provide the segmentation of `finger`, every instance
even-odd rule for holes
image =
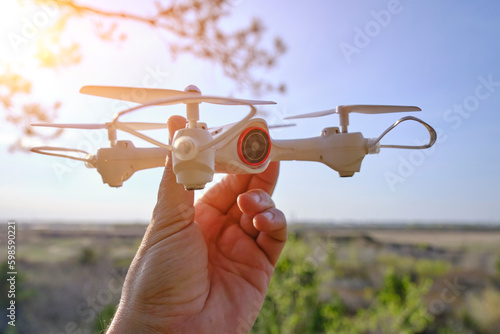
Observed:
[[[254,216],[255,215],[266,210],[274,207],[275,206],[273,201],[268,193],[261,189],[254,189],[244,193],[239,196],[237,200],[238,206],[242,213]]]
[[[168,119],[167,124],[168,131],[169,135],[169,143],[171,143],[174,135],[177,130],[182,129],[186,127],[186,120],[183,116],[173,115]]]
[[[258,214],[254,216],[253,220],[253,224],[256,229],[261,232],[268,234],[272,238],[279,242],[284,242],[287,240],[286,219],[282,211],[276,208],[272,208]]]
[[[171,152],[167,156],[165,170],[159,187],[157,203],[154,209],[151,223],[146,234],[145,241],[152,243],[167,236],[175,233],[184,228],[194,220],[194,210],[193,205],[194,195],[192,191],[186,191],[182,185],[177,183],[175,174],[173,173]],[[186,124],[186,120],[180,116],[171,116],[167,123],[169,134],[169,140],[171,143],[174,133],[178,130],[184,128]]]
[[[259,232],[256,242],[267,256],[271,264],[275,266],[287,239],[287,230],[286,219],[283,213],[279,210],[275,208],[272,208],[255,216],[253,220],[254,226]]]
[[[259,232],[255,227],[253,221],[254,217],[253,215],[243,214],[240,220],[240,224],[241,228],[246,234],[255,239],[258,236]]]
[[[224,214],[228,213],[233,208],[238,208],[235,204],[238,196],[247,191],[253,189],[261,189],[270,194],[273,192],[276,184],[279,172],[279,162],[271,162],[268,167],[264,172],[257,174],[230,174],[223,178],[223,180],[215,185],[206,192],[200,200],[202,202],[213,207],[220,212]]]
[[[256,189],[261,189],[265,191],[270,195],[273,193],[276,185],[279,174],[279,162],[271,162],[268,167],[265,171],[259,174],[253,174],[248,185],[247,190]]]
[[[244,215],[242,218],[242,223],[248,224],[247,220],[250,219],[253,230],[246,226],[242,227],[253,235],[254,231],[274,234],[275,231],[280,233],[285,232],[285,237],[281,234],[276,234],[276,239],[279,241],[286,241],[286,228],[283,232],[280,229],[287,226],[279,225],[274,225],[273,222],[281,223],[281,221],[286,221],[282,212],[274,207],[275,205],[269,194],[262,190],[256,189],[257,190],[252,190],[240,195],[238,198],[238,206]]]
[[[259,213],[275,206],[270,196],[265,191],[260,189],[255,189],[257,190],[252,190],[240,195],[237,199],[238,206],[243,214],[240,220],[240,225],[243,230],[250,236],[254,238],[258,236],[259,232],[254,225],[254,216]]]
[[[280,210],[276,209],[273,201],[268,193],[262,190],[253,190],[243,194],[238,197],[238,205],[243,214],[240,225],[245,232],[255,238],[257,243],[267,256],[271,264],[275,265],[287,238],[286,220],[284,215]]]

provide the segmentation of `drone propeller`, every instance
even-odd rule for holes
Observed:
[[[68,124],[48,123],[32,123],[31,126],[49,127],[60,128],[83,129],[107,129],[106,124]]]
[[[295,123],[291,123],[289,124],[277,124],[269,125],[268,128],[271,129],[281,128],[288,127],[293,127],[297,125]]]
[[[287,119],[312,118],[316,117],[320,117],[332,114],[341,114],[342,112],[351,113],[374,114],[391,113],[398,112],[421,111],[421,109],[417,107],[413,106],[406,106],[384,105],[346,105],[344,106],[339,106],[333,109],[310,113],[291,116],[284,118]]]
[[[111,129],[114,125],[114,123],[108,122],[109,123],[97,124],[65,124],[43,123],[38,123],[30,124],[33,126],[51,127],[60,128],[83,129]],[[158,123],[136,122],[120,122],[120,124],[124,125],[134,130],[144,130],[163,129],[167,128],[166,123]]]
[[[320,117],[332,114],[339,114],[340,118],[340,124],[342,128],[342,132],[345,133],[347,132],[347,127],[349,123],[348,118],[348,114],[352,112],[356,113],[369,114],[376,114],[391,113],[400,112],[421,111],[420,107],[412,106],[382,105],[342,105],[332,109],[316,112],[305,114],[296,115],[287,117],[284,119],[290,119],[309,118]]]
[[[145,88],[124,87],[112,86],[85,86],[81,88],[80,93],[96,96],[110,98],[143,104],[148,104],[157,101],[173,98],[192,97],[199,96],[201,100],[191,99],[187,102],[175,100],[176,101],[158,103],[158,105],[168,105],[182,103],[199,103],[203,102],[221,105],[246,105],[250,104],[255,105],[277,104],[274,102],[268,101],[237,99],[230,99],[230,100],[222,98],[218,99],[213,98],[208,101],[204,100],[200,90],[195,86],[192,85],[187,87],[185,91],[167,89]]]
[[[117,137],[116,130],[119,129],[133,134],[140,137],[144,137],[146,136],[136,131],[144,130],[163,129],[167,128],[167,123],[158,123],[136,122],[108,122],[101,124],[64,124],[42,123],[35,123],[30,125],[35,126],[49,127],[60,128],[85,129],[93,130],[96,129],[108,129],[108,138],[112,147],[116,144]]]

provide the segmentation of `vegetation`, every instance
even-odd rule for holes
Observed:
[[[420,333],[433,322],[433,317],[426,312],[427,306],[424,299],[429,290],[431,281],[413,282],[408,273],[397,272],[395,268],[389,267],[383,276],[381,285],[364,289],[362,296],[366,303],[367,307],[354,310],[333,289],[321,298],[320,291],[321,277],[327,277],[335,279],[335,266],[324,265],[323,269],[312,261],[303,261],[308,257],[307,244],[294,238],[288,242],[285,252],[279,262],[262,311],[254,327],[254,333]],[[330,255],[329,260],[334,259],[334,255]]]
[[[277,266],[263,307],[251,333],[434,333],[438,334],[457,333],[497,333],[500,326],[500,304],[499,243],[462,244],[445,247],[406,243],[394,243],[381,237],[374,238],[367,232],[317,231],[305,229],[292,232]],[[21,234],[18,270],[20,274],[18,282],[18,320],[15,332],[3,323],[6,316],[2,315],[1,332],[22,333],[103,333],[111,320],[118,302],[126,271],[141,239],[145,226],[123,227],[111,228],[63,231],[26,230]],[[5,293],[0,298],[0,305],[5,305]]]
[[[366,236],[350,238],[328,238],[322,237],[308,238],[306,233],[300,237],[292,237],[288,242],[276,268],[264,306],[251,333],[453,333],[496,333],[500,325],[500,276],[497,271],[499,261],[497,245],[487,252],[476,252],[476,247],[463,251],[439,249],[420,244],[407,247],[395,244],[381,244]],[[493,266],[478,265],[471,272],[467,257],[486,257],[488,253],[491,259],[497,259]]]

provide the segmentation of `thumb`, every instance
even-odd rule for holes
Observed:
[[[177,183],[175,174],[173,172],[171,151],[167,156],[165,170],[159,188],[157,203],[154,209],[151,223],[147,231],[162,239],[179,231],[189,224],[194,221],[194,209],[193,205],[194,199],[194,192],[185,190],[183,185]],[[169,137],[171,143],[173,135],[177,130],[185,128],[186,120],[183,116],[171,116],[167,122]]]

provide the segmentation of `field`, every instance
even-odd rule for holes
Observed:
[[[277,267],[266,301],[252,333],[496,333],[500,327],[500,227],[491,226],[455,225],[430,226],[416,225],[325,225],[297,224],[290,227],[289,240]],[[4,292],[1,296],[0,333],[100,333],[109,320],[119,299],[124,277],[145,230],[144,225],[50,224],[18,224],[17,240],[16,327],[7,326],[6,308],[8,301]],[[7,268],[2,264],[1,278],[2,292],[7,290],[6,276]]]

